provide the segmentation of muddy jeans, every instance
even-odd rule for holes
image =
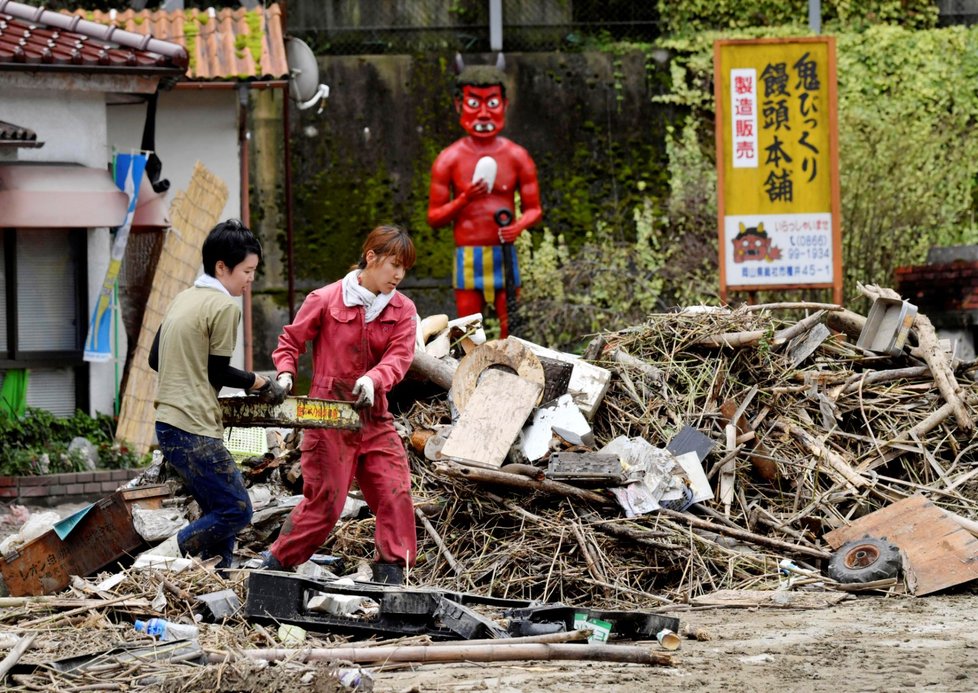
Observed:
[[[252,515],[252,506],[241,474],[221,439],[192,434],[159,421],[156,425],[157,438],[167,463],[180,475],[202,510],[202,516],[178,532],[178,545],[185,555],[199,555],[205,559],[215,556],[222,557],[218,568],[230,568],[236,534],[250,523]]]

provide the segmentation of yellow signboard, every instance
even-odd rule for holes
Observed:
[[[832,287],[836,303],[842,300],[840,197],[839,192],[835,43],[832,37],[716,41],[714,48],[715,75],[720,293],[724,301],[728,290],[746,290]]]

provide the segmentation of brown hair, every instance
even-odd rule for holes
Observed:
[[[416,253],[413,242],[406,229],[395,225],[381,225],[372,230],[367,237],[363,245],[361,257],[357,266],[361,269],[365,269],[367,265],[366,254],[372,250],[379,257],[393,256],[399,260],[406,270],[412,268],[416,259]]]

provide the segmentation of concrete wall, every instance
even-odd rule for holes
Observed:
[[[297,306],[307,291],[339,278],[358,257],[363,236],[377,223],[393,222],[408,225],[418,247],[418,262],[401,287],[423,314],[455,313],[450,281],[451,230],[430,230],[425,218],[431,164],[439,151],[463,135],[450,99],[454,81],[449,55],[320,56],[320,79],[333,90],[324,112],[292,110],[291,128]],[[669,70],[640,51],[619,55],[604,53],[516,53],[506,54],[509,104],[504,135],[525,147],[537,163],[546,227],[579,239],[599,222],[628,225],[637,199],[663,185],[664,139],[671,109],[652,103],[653,96],[664,92]],[[263,213],[257,224],[267,244],[285,245],[280,142],[281,122],[270,105],[255,114],[256,145],[262,150],[254,159],[276,169],[269,175],[257,171],[252,206]],[[286,274],[271,266],[257,285],[254,352],[256,366],[269,365],[268,355],[288,317],[283,296]],[[467,64],[494,64],[495,55],[464,55]]]

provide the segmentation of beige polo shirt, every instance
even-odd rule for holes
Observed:
[[[160,330],[158,394],[156,402],[157,420],[196,435],[218,438],[223,437],[223,424],[217,392],[208,379],[208,358],[210,354],[230,357],[234,350],[241,311],[234,299],[218,289],[192,286],[176,296],[165,316]]]

